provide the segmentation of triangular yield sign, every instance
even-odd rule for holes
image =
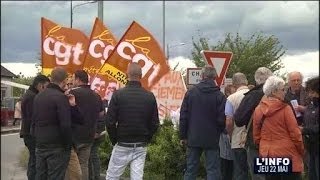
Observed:
[[[222,86],[221,85],[226,74],[228,68],[231,62],[232,56],[233,55],[232,52],[214,51],[201,50],[201,54],[206,61],[206,63],[214,67],[215,67],[217,74],[217,78],[215,79],[218,86]]]

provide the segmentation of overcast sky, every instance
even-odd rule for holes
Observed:
[[[184,62],[191,58],[192,41],[192,37],[198,37],[199,34],[210,39],[210,43],[214,44],[219,40],[223,40],[225,34],[229,32],[234,34],[239,32],[241,36],[250,36],[253,32],[262,31],[266,34],[278,37],[281,43],[287,51],[286,55],[282,58],[287,70],[291,70],[289,66],[294,66],[298,64],[308,64],[313,68],[311,72],[319,73],[319,2],[315,1],[311,2],[300,2],[274,1],[262,2],[244,1],[234,2],[223,1],[219,2],[215,1],[206,1],[202,2],[196,1],[166,1],[165,6],[165,43],[169,45],[171,64],[174,62]],[[33,1],[17,2],[11,1],[1,1],[1,63],[36,63],[38,55],[40,51],[40,21],[41,17],[45,17],[61,25],[70,27],[70,1],[45,1],[41,2]],[[114,34],[119,40],[133,20],[135,20],[151,32],[162,46],[163,40],[163,1],[104,1],[104,23]],[[97,3],[93,3],[75,7],[73,14],[73,27],[81,30],[89,36],[93,25],[94,20],[97,15]],[[84,3],[84,1],[73,1],[73,5]],[[174,46],[180,43],[187,44],[183,46]],[[288,58],[295,59],[292,63]],[[310,57],[308,58],[298,58],[300,57]]]

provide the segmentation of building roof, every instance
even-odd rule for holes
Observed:
[[[18,77],[13,73],[1,65],[1,77],[10,77],[11,78],[16,77],[14,78]]]
[[[10,85],[8,86],[16,87],[22,89],[27,89],[30,87],[27,85],[22,84],[9,81],[1,80],[1,84]]]

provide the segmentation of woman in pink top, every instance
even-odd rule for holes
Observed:
[[[19,98],[15,105],[14,116],[13,126],[15,126],[16,122],[16,121],[21,120],[21,98]]]

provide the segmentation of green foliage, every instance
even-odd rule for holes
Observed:
[[[259,67],[263,66],[268,68],[274,72],[284,67],[279,58],[284,55],[285,51],[279,41],[276,37],[272,35],[268,36],[263,34],[260,31],[259,33],[255,33],[248,38],[241,37],[238,33],[234,36],[229,33],[226,36],[223,42],[219,41],[216,45],[209,45],[209,39],[204,37],[199,37],[198,41],[192,38],[194,48],[191,53],[193,62],[195,63],[197,67],[203,67],[205,63],[200,54],[201,50],[229,51],[233,52],[232,61],[227,72],[226,77],[232,77],[233,73],[240,72],[245,73],[247,77],[250,84],[254,84],[254,73]]]
[[[39,52],[37,56],[37,59],[39,62],[35,64],[35,68],[36,66],[38,73],[37,71],[37,75],[40,75],[42,70],[42,64],[41,53]]]
[[[162,179],[181,179],[183,171],[185,159],[185,150],[179,145],[179,141],[178,131],[175,130],[170,120],[164,120],[164,122],[154,138],[154,140],[148,148],[148,152],[147,154],[145,172],[150,175],[162,175]]]
[[[19,159],[19,166],[25,169],[27,169],[29,156],[29,152],[27,148],[28,147],[24,147],[20,152]]]
[[[27,85],[30,86],[32,84],[34,77],[25,77],[22,75],[23,76],[18,75],[18,78],[14,78],[13,81],[14,82],[21,84]],[[14,87],[13,88],[13,96],[15,97],[19,97],[23,94],[25,90],[20,88]]]
[[[105,140],[102,144],[101,144],[98,151],[99,151],[100,160],[101,164],[101,171],[105,172],[105,171],[107,168],[109,160],[110,159],[113,147],[111,142],[107,134]]]
[[[180,139],[179,141],[178,131],[174,129],[170,119],[165,119],[164,122],[156,133],[148,147],[147,155],[145,164],[144,173],[144,179],[148,179],[161,180],[165,179],[172,180],[176,180],[183,179],[183,171],[185,167],[186,159],[186,149],[180,145]],[[101,145],[99,150],[101,159],[101,168],[104,172],[106,170],[108,161],[111,156],[112,146],[108,138],[106,138],[105,142]],[[203,165],[203,157],[201,157],[201,164],[199,172],[199,177],[203,178],[205,175],[205,169]],[[123,176],[125,177],[129,177],[129,169],[127,168]]]

